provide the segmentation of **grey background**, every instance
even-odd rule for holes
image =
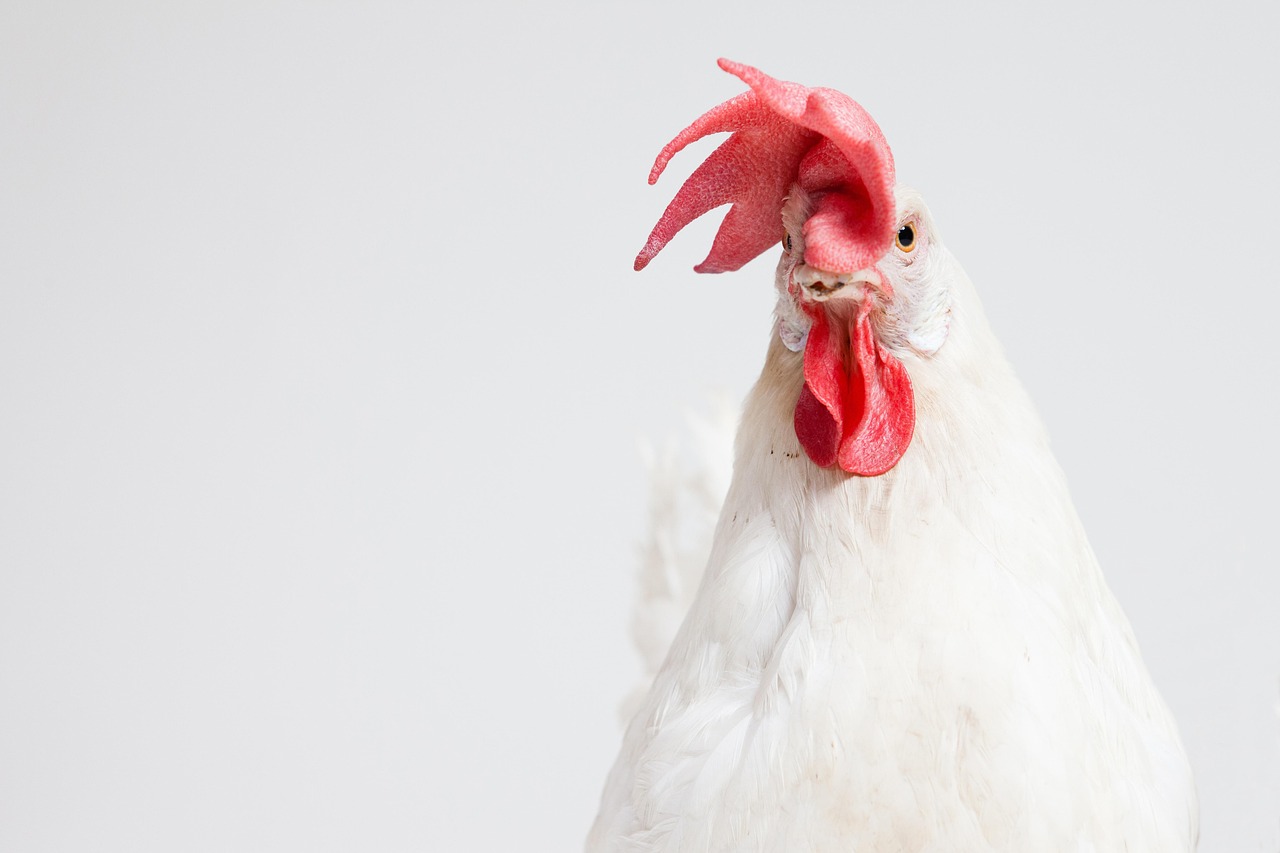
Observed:
[[[621,735],[615,709],[638,676],[626,629],[646,489],[636,441],[670,433],[717,388],[741,398],[759,370],[769,331],[771,258],[724,277],[693,276],[719,217],[694,225],[642,276],[629,263],[678,183],[711,149],[707,142],[682,156],[656,189],[643,182],[659,146],[705,109],[743,89],[713,63],[726,55],[782,78],[843,89],[876,115],[895,150],[900,178],[926,193],[944,238],[978,285],[994,324],[1047,422],[1094,545],[1183,731],[1202,791],[1203,851],[1280,850],[1280,584],[1276,561],[1277,62],[1275,4],[1070,4],[973,8],[927,3],[553,5],[46,2],[0,5],[0,850],[571,850],[579,848]]]

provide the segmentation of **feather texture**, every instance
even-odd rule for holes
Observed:
[[[737,408],[721,395],[716,396],[707,415],[689,415],[687,433],[680,436],[684,441],[669,439],[660,450],[644,444],[641,449],[649,477],[649,532],[641,549],[637,578],[637,594],[632,616],[632,638],[642,662],[642,683],[621,707],[624,722],[633,716],[663,662],[680,625],[692,603],[711,550],[715,526],[731,476],[733,438],[738,419]]]
[[[733,269],[771,245],[772,221],[785,233],[775,280],[778,300],[776,332],[738,430],[732,477],[698,590],[661,666],[629,724],[588,840],[589,851],[1189,851],[1198,841],[1195,789],[1175,725],[1146,670],[1128,623],[1104,581],[1037,416],[990,330],[973,286],[943,245],[921,196],[892,183],[892,158],[879,129],[861,107],[839,93],[777,81],[752,68],[721,62],[753,90],[709,112],[662,151],[654,174],[688,141],[714,129],[736,131],[680,189],[636,262],[640,268],[689,220],[728,200],[735,203],[702,270]],[[646,591],[684,589],[659,546]]]
[[[792,427],[793,410],[804,380],[802,357],[774,338],[738,430],[733,476],[702,583],[664,663],[628,728],[587,845],[593,851],[720,851],[1191,850],[1197,837],[1197,811],[1190,771],[1173,721],[1146,672],[1128,623],[1103,580],[1038,417],[994,339],[969,280],[942,246],[918,197],[900,190],[899,207],[931,229],[929,276],[947,287],[946,343],[931,354],[919,353],[906,338],[936,320],[938,296],[923,288],[895,310],[924,319],[903,323],[900,355],[914,382],[918,415],[914,442],[899,464],[878,478],[817,467],[804,453]],[[882,340],[894,341],[894,317],[885,317]]]

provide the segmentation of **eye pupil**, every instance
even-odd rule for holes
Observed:
[[[896,241],[898,248],[904,251],[910,251],[914,245],[915,241],[915,232],[912,224],[906,224],[898,232]]]

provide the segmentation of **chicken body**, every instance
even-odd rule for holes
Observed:
[[[1191,774],[1173,720],[1146,672],[1127,621],[1103,580],[1038,417],[989,329],[973,286],[940,242],[919,196],[897,191],[898,222],[914,224],[920,242],[876,265],[882,283],[855,282],[822,308],[836,315],[873,299],[875,334],[909,372],[917,413],[910,448],[890,470],[872,477],[814,464],[796,434],[795,407],[805,382],[804,354],[785,344],[804,332],[795,286],[823,276],[805,268],[802,244],[784,254],[778,270],[779,326],[743,414],[735,450],[734,474],[699,592],[647,697],[628,728],[587,844],[589,851],[1182,851],[1196,847],[1197,809]],[[801,242],[806,200],[797,188],[782,215],[789,235]]]

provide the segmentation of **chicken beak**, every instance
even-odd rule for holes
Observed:
[[[893,297],[892,287],[876,268],[870,267],[847,273],[834,273],[801,263],[793,268],[791,275],[794,290],[803,301],[814,303],[830,301],[838,298],[860,300],[867,286],[874,288],[888,298]],[[862,285],[855,288],[849,285]]]

